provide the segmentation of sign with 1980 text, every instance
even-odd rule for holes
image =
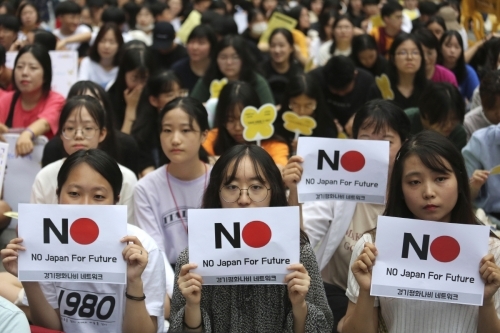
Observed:
[[[126,264],[121,253],[127,244],[119,242],[121,238],[127,235],[127,207],[122,205],[111,206],[103,205],[59,205],[19,204],[18,236],[23,238],[23,244],[27,251],[19,251],[19,281],[28,281],[88,282],[126,284]]]
[[[299,263],[300,257],[300,218],[299,207],[267,207],[262,208],[188,209],[189,229],[189,262],[199,265],[193,272],[202,275],[204,284],[211,285],[244,284],[284,284],[284,277],[291,272],[286,268],[292,264]]]
[[[483,305],[484,283],[479,273],[480,261],[488,253],[488,244],[489,230],[487,226],[446,223],[379,216],[375,243],[378,253],[372,274],[371,295],[380,296],[474,305]]]
[[[336,139],[309,137],[299,137],[297,154],[303,158],[303,172],[301,180],[298,184],[298,196],[299,202],[328,200],[353,201],[381,204],[385,203],[385,199],[388,175],[389,159],[389,141]]]

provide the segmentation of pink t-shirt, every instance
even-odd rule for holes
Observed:
[[[32,110],[25,110],[22,108],[21,97],[16,102],[12,124],[12,128],[25,128],[34,122],[39,119],[45,119],[49,123],[50,131],[44,134],[49,139],[53,137],[57,132],[60,113],[65,101],[64,97],[58,93],[51,90],[46,98],[42,98]],[[9,113],[11,103],[15,92],[13,91],[4,93],[0,97],[0,122],[5,124]]]
[[[457,87],[458,87],[458,84],[455,76],[453,72],[452,72],[446,68],[440,65],[435,65],[435,69],[432,79],[431,77],[431,81],[438,83],[439,82],[445,82],[450,83]]]

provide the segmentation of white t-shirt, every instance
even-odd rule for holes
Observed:
[[[81,62],[78,74],[78,81],[90,80],[105,88],[109,82],[115,81],[119,68],[118,66],[114,67],[109,71],[106,71],[100,64],[93,61],[88,57],[84,57]]]
[[[80,34],[85,33],[91,32],[91,30],[88,26],[84,25],[79,25],[73,34],[68,35],[64,35],[62,34],[60,29],[56,29],[52,32],[59,40],[63,40],[69,37]],[[72,43],[66,44],[66,49],[68,50],[72,50],[77,51],[81,44],[81,43],[77,42],[76,43]]]
[[[134,201],[135,217],[137,225],[152,236],[159,246],[166,254],[169,262],[172,264],[176,263],[178,255],[188,246],[188,238],[186,230],[188,225],[187,214],[187,209],[193,209],[200,208],[205,187],[208,184],[210,169],[207,165],[207,172],[199,178],[189,181],[183,181],[176,178],[169,174],[171,190],[167,181],[166,167],[163,166],[148,174],[137,183],[134,192]]]
[[[61,159],[50,164],[43,168],[36,176],[32,189],[30,201],[31,203],[44,204],[58,204],[58,199],[56,194],[57,186],[57,176],[62,165],[65,159]],[[126,167],[119,165],[121,171],[123,176],[123,182],[120,194],[120,199],[117,204],[127,206],[128,224],[134,224],[133,197],[133,193],[134,187],[137,183],[137,179],[134,173]]]
[[[451,333],[476,333],[478,322],[478,307],[469,305],[436,302],[383,297],[375,297],[374,307],[378,307],[380,302],[382,315],[390,333],[415,333],[428,332]],[[359,292],[359,286],[351,270],[349,270],[348,287],[346,294],[352,303],[357,303]],[[349,268],[351,267],[362,251],[366,242],[374,243],[370,234],[364,234],[358,241],[354,247]],[[490,237],[489,241],[488,252],[494,255],[494,259],[497,265],[500,265],[500,240]],[[494,302],[497,314],[500,318],[500,291],[497,291],[494,296]]]
[[[125,296],[126,284],[92,283],[53,282],[51,283],[40,283],[41,288],[49,304],[55,309],[59,309],[63,331],[74,333],[93,333],[122,332],[123,319],[125,314],[125,306],[126,300]],[[165,280],[157,277],[165,276],[165,267],[161,252],[152,238],[139,228],[131,225],[127,225],[127,233],[137,237],[148,252],[148,263],[141,277],[146,298],[145,303],[149,315],[157,317],[158,328],[157,332],[164,332],[164,303],[166,291]],[[116,235],[118,239],[126,235]]]

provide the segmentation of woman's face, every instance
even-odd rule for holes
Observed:
[[[292,111],[300,116],[312,116],[317,106],[317,104],[316,100],[304,94],[302,94],[295,97],[291,97],[290,100],[289,107]]]
[[[172,163],[182,163],[193,159],[198,159],[199,150],[201,145],[205,140],[207,132],[206,131],[202,133],[197,122],[191,119],[187,113],[182,108],[176,108],[167,112],[164,116],[161,123],[162,129],[160,136],[162,150]]]
[[[105,178],[86,163],[83,162],[75,166],[70,172],[65,182],[60,190],[59,199],[59,204],[99,205],[114,205],[114,197],[113,190],[109,182]]]
[[[210,57],[210,50],[211,46],[207,38],[192,38],[186,45],[187,52],[191,61],[197,62],[201,61],[206,60]]]
[[[181,96],[183,91],[177,82],[173,82],[171,86],[171,90],[168,92],[164,92],[160,94],[160,95],[156,97],[154,96],[150,96],[150,101],[152,105],[156,107],[159,111],[167,104],[174,99]]]
[[[231,45],[225,48],[218,54],[217,59],[218,66],[223,75],[230,80],[238,80],[241,71],[242,61],[240,57],[236,51]]]
[[[154,18],[152,13],[146,8],[141,8],[141,9],[136,16],[136,20],[137,24],[141,27],[150,27],[153,23],[154,25]]]
[[[271,195],[270,186],[266,179],[263,183],[259,181],[252,162],[248,156],[244,156],[240,161],[235,175],[235,179],[228,184],[221,186],[219,194],[222,208],[243,208],[266,207],[270,207]],[[233,171],[231,165],[228,169],[228,178]],[[263,175],[262,170],[259,170],[259,174]],[[236,200],[233,202],[228,202],[228,201]]]
[[[437,50],[430,48],[425,47],[427,46],[421,45],[422,47],[425,59],[426,71],[432,71],[434,68],[436,64],[437,60]]]
[[[303,7],[300,13],[299,20],[299,27],[302,29],[309,29],[310,27],[310,23],[309,14],[307,8]]]
[[[246,142],[243,137],[243,131],[244,129],[240,121],[242,108],[241,106],[236,106],[232,113],[233,114],[230,114],[225,125],[226,130],[227,130],[230,135],[236,142],[236,143],[241,144],[246,143]]]
[[[293,45],[290,45],[285,37],[282,33],[276,33],[270,41],[270,55],[273,62],[280,64],[284,63],[289,61],[291,55],[294,51]]]
[[[373,121],[370,119],[366,119],[363,123],[359,129],[357,139],[364,140],[376,140],[389,141],[389,153],[390,151],[389,160],[389,175],[391,175],[396,156],[403,143],[397,131],[396,131],[388,126],[376,132],[376,124],[371,124],[370,126],[366,126]]]
[[[114,33],[113,30],[109,29],[104,35],[102,39],[99,42],[97,47],[97,51],[100,56],[102,60],[108,60],[113,59],[116,54],[117,54],[119,47],[119,46]]]
[[[442,27],[442,26],[435,22],[433,22],[427,26],[427,30],[428,29],[435,35],[438,40],[440,40],[445,31]]]
[[[462,52],[462,48],[455,36],[451,36],[444,41],[442,45],[441,51],[443,56],[444,64],[449,68],[453,68],[456,64]]]
[[[333,17],[331,17],[328,22],[328,24],[324,26],[324,30],[327,40],[330,40],[333,36],[333,28],[332,28],[335,21],[335,18]]]
[[[14,74],[16,85],[21,93],[30,93],[40,91],[42,88],[44,71],[41,65],[31,52],[25,52],[18,60],[16,66],[14,70]]]
[[[450,222],[451,217],[451,213],[457,202],[458,198],[458,183],[454,172],[437,172],[426,167],[418,156],[412,155],[404,160],[402,187],[405,202],[408,208],[413,214],[415,218],[429,221]],[[451,166],[445,159],[441,158],[442,165],[449,170],[453,170]]]
[[[460,123],[459,119],[456,116],[454,112],[449,112],[448,116],[446,120],[442,122],[437,122],[433,124],[430,124],[426,119],[422,118],[421,119],[422,124],[424,129],[428,130],[432,130],[439,133],[447,138],[451,133]]]
[[[415,74],[419,70],[422,61],[420,52],[416,44],[411,40],[407,40],[399,45],[395,51],[395,65],[399,73],[406,74]]]
[[[323,7],[323,0],[313,0],[311,3],[311,11],[318,16],[319,16]]]
[[[22,25],[25,28],[30,29],[36,26],[37,24],[37,20],[38,18],[36,10],[33,6],[29,5],[28,5],[23,8],[23,9],[20,16]]]
[[[169,0],[168,3],[172,17],[177,17],[180,13],[182,9],[182,1],[180,0]]]
[[[339,21],[338,22],[336,26],[333,30],[333,34],[335,41],[340,42],[338,41],[349,42],[352,40],[353,36],[353,27],[352,23],[348,20],[347,19],[343,19]]]
[[[374,66],[377,59],[378,54],[377,50],[371,49],[367,49],[358,53],[358,59],[361,64],[366,68],[371,68]]]
[[[145,84],[147,78],[140,74],[139,70],[137,69],[135,70],[129,71],[125,73],[125,81],[127,88],[127,89],[131,90],[138,86],[138,85]]]
[[[70,155],[81,149],[93,149],[98,148],[99,144],[105,139],[107,132],[104,127],[101,131],[98,125],[85,107],[74,109],[63,125],[61,138],[65,150],[69,156]]]
[[[90,11],[90,9],[86,7],[85,6],[82,10],[81,15],[81,23],[84,24],[91,26],[92,26],[92,19]]]
[[[272,11],[277,7],[278,3],[278,1],[276,0],[262,0],[263,9],[264,9],[266,13],[270,13]]]
[[[362,0],[350,0],[349,3],[349,4],[353,11],[357,12],[362,10]]]

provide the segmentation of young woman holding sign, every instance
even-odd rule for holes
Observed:
[[[315,250],[329,305],[334,315],[335,321],[335,329],[342,330],[338,324],[346,313],[348,302],[345,292],[347,288],[349,265],[353,248],[357,240],[356,235],[360,235],[376,227],[377,219],[384,211],[384,205],[343,201],[317,201],[303,203],[302,208],[305,230],[308,235],[312,245]],[[388,101],[376,100],[367,103],[357,112],[353,124],[353,134],[356,139],[367,140],[385,140],[390,142],[390,150],[388,175],[390,175],[397,153],[403,143],[408,139],[410,131],[410,122],[404,111]],[[297,192],[297,182],[302,178],[302,158],[298,156],[292,156],[283,173],[284,182],[290,190],[289,203],[293,205],[298,205]]]
[[[372,235],[366,232],[359,240],[353,250],[347,293],[350,300],[342,332],[376,333],[379,326],[379,318],[383,319],[389,332],[431,332],[439,328],[439,332],[496,333],[500,331],[500,296],[498,290],[500,286],[500,240],[490,236],[489,245],[489,253],[478,264],[478,270],[485,283],[483,306],[475,306],[456,304],[371,296],[370,291],[373,265],[376,259],[377,252]],[[420,133],[404,144],[398,153],[390,183],[385,216],[419,219],[446,223],[477,224],[472,208],[467,172],[461,154],[449,140],[434,131],[426,131]]]
[[[93,97],[84,95],[80,95],[68,99],[62,110],[59,122],[59,131],[58,133],[62,140],[65,151],[69,155],[83,149],[93,149],[98,148],[101,144],[106,142],[108,131],[106,127],[106,113],[103,107],[97,99]],[[32,189],[30,202],[34,203],[47,204],[56,204],[58,201],[56,194],[57,183],[55,178],[64,162],[63,158],[44,167],[36,176]],[[123,204],[128,206],[128,221],[133,224],[134,220],[133,209],[133,189],[137,181],[135,174],[131,170],[119,165],[123,178],[123,182],[119,199],[118,204]],[[114,142],[110,145],[116,147]]]
[[[127,235],[118,241],[127,244],[123,251],[123,258],[127,263],[127,284],[52,282],[22,282],[30,307],[32,323],[50,329],[68,332],[96,333],[107,332],[163,332],[163,304],[165,296],[165,280],[157,277],[165,275],[162,254],[152,238],[139,228],[127,224]],[[64,161],[57,176],[57,195],[59,204],[113,205],[118,202],[123,180],[121,171],[115,160],[100,150],[92,149],[75,152]],[[18,251],[24,251],[23,238],[14,238],[1,253],[4,267],[10,273],[17,276],[18,270]]]
[[[207,186],[211,168],[207,163],[209,158],[202,146],[209,128],[207,112],[203,105],[194,98],[187,97],[174,99],[163,108],[160,114],[160,140],[162,149],[168,160],[167,164],[149,173],[137,183],[134,193],[135,220],[137,225],[153,237],[158,245],[167,255],[169,263],[174,267],[179,254],[188,246],[188,227],[187,210],[200,207],[203,194]]]
[[[286,285],[255,285],[203,286],[202,276],[189,271],[196,268],[198,263],[189,263],[188,248],[182,252],[177,261],[176,274],[177,281],[172,302],[171,327],[172,331],[215,332],[246,332],[250,331],[281,332],[330,332],[332,328],[333,318],[327,304],[314,254],[305,234],[301,235],[300,262],[289,266],[290,273],[285,278]],[[203,207],[208,209],[216,208],[287,207],[286,194],[280,172],[270,156],[260,147],[253,145],[236,145],[223,154],[213,167],[207,189],[203,198]]]
[[[241,122],[241,114],[245,107],[252,106],[258,109],[260,105],[258,96],[250,84],[239,81],[234,81],[226,84],[220,93],[216,109],[215,120],[215,128],[208,132],[207,138],[203,145],[209,155],[220,156],[234,145],[248,143],[243,137],[244,127]],[[279,167],[283,167],[287,162],[289,151],[287,144],[275,136],[266,140],[262,140],[261,144],[262,148],[268,152]]]

